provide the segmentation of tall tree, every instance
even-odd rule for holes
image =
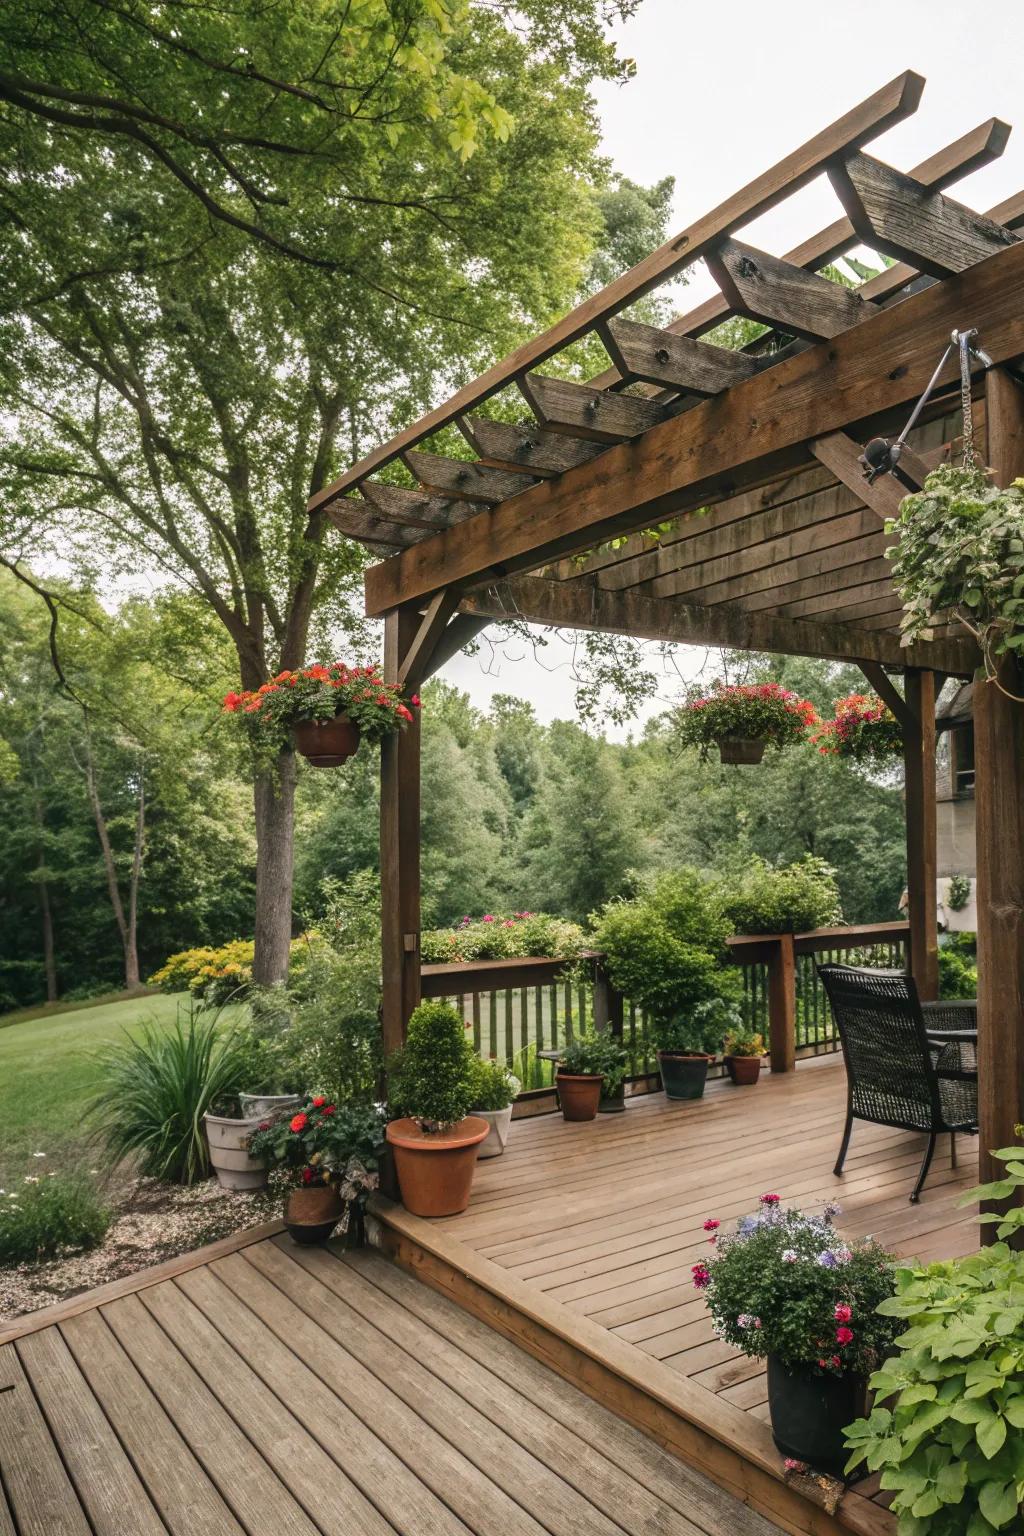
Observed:
[[[343,635],[366,642],[352,603],[364,555],[306,512],[307,501],[368,438],[385,436],[427,404],[442,372],[457,381],[565,307],[578,290],[601,223],[594,193],[605,185],[589,83],[624,73],[603,33],[610,13],[629,14],[637,0],[363,0],[357,5],[298,0],[156,8],[136,0],[29,0],[0,16],[0,157],[13,171],[0,186],[0,538],[12,556],[60,559],[105,582],[155,571],[201,595],[232,641],[242,686],[251,688]],[[292,916],[295,762],[286,750],[271,768],[254,771],[257,979],[271,982],[285,973]]]

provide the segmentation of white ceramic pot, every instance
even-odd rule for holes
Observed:
[[[298,1109],[301,1102],[300,1096],[295,1094],[279,1095],[254,1095],[239,1093],[239,1101],[243,1117],[257,1117],[260,1121],[284,1109]]]
[[[247,1138],[262,1122],[265,1117],[261,1115],[250,1118],[228,1118],[205,1114],[204,1119],[211,1164],[222,1187],[233,1190],[252,1190],[266,1187],[269,1172],[263,1162],[250,1156],[246,1146]]]
[[[498,1111],[474,1110],[470,1113],[488,1122],[489,1129],[487,1137],[480,1145],[477,1156],[478,1160],[502,1155],[508,1138],[512,1119],[512,1104]]]

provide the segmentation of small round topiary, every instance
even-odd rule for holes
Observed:
[[[405,1046],[389,1062],[390,1101],[393,1108],[415,1120],[425,1129],[443,1128],[460,1122],[470,1110],[475,1082],[474,1055],[458,1013],[450,1005],[438,1000],[421,1002],[410,1017]]]

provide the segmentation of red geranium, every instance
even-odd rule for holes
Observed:
[[[710,746],[724,739],[735,738],[764,741],[778,749],[804,741],[809,727],[817,723],[818,717],[813,704],[775,682],[750,685],[730,685],[717,679],[709,691],[691,689],[677,719],[678,733],[683,743],[699,747],[702,759],[706,759]]]
[[[822,755],[845,757],[860,761],[868,760],[883,764],[901,756],[903,749],[903,733],[898,720],[882,699],[874,695],[854,693],[834,702],[834,719],[822,723],[821,729],[811,738]]]
[[[224,712],[245,715],[255,743],[274,754],[287,744],[291,726],[305,722],[326,722],[343,713],[358,727],[364,740],[378,742],[414,719],[400,684],[386,681],[378,666],[351,667],[341,661],[328,664],[314,664],[298,671],[284,670],[254,690],[228,692],[223,701]]]
[[[308,1117],[305,1113],[299,1112],[290,1120],[290,1129],[293,1133],[298,1134],[305,1130],[308,1124]]]

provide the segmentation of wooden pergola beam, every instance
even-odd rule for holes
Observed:
[[[711,397],[758,371],[758,362],[747,354],[708,344],[652,326],[617,318],[601,328],[601,335],[607,350],[623,375],[661,387]]]
[[[495,468],[542,477],[558,474],[587,461],[601,451],[601,446],[581,439],[545,431],[532,423],[507,423],[473,415],[459,418],[458,427],[483,464]]]
[[[721,243],[707,258],[707,266],[732,310],[786,333],[814,341],[831,337],[860,323],[876,310],[876,306],[853,290],[733,239]]]
[[[927,382],[951,330],[968,316],[997,363],[1024,353],[1024,311],[1015,298],[1024,283],[1024,246],[1018,242],[961,274],[955,284],[936,284],[830,340],[814,346],[626,444],[619,445],[553,481],[542,482],[495,508],[486,519],[476,518],[441,533],[366,572],[367,612],[376,615],[404,601],[426,597],[448,583],[466,586],[552,560],[615,535],[667,518],[799,462],[809,442],[917,397]]]
[[[602,444],[618,443],[637,436],[674,413],[658,401],[593,388],[567,380],[531,373],[518,381],[521,391],[541,426],[556,434],[563,434]]]
[[[530,340],[394,438],[372,451],[309,501],[309,511],[320,510],[399,455],[483,402],[700,258],[718,240],[750,222],[819,175],[843,151],[871,141],[916,110],[924,87],[923,77],[907,70],[668,242],[537,337]]]
[[[459,460],[414,450],[403,454],[403,461],[419,484],[431,491],[472,502],[494,505],[514,495],[536,481],[519,474],[490,468],[472,461]]]
[[[432,529],[444,528],[475,514],[476,508],[465,502],[455,501],[388,484],[368,481],[361,484],[360,493],[382,518],[408,526]]]

